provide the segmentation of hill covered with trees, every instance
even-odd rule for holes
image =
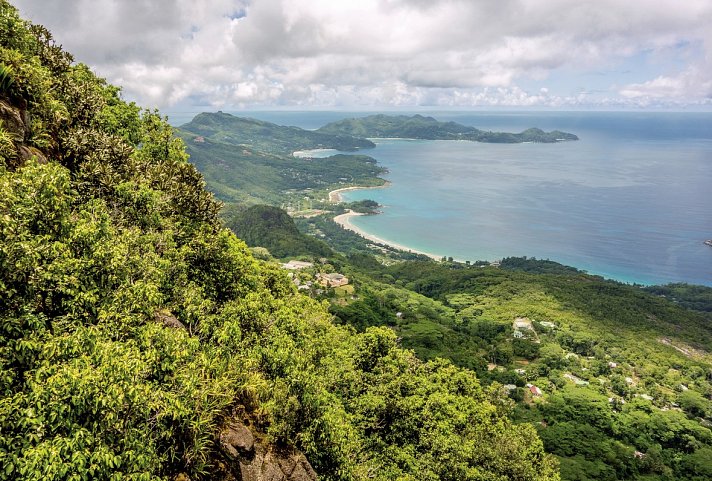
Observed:
[[[373,143],[365,139],[343,134],[318,133],[294,127],[286,127],[256,120],[237,117],[224,113],[202,113],[175,131],[184,141],[191,161],[206,178],[210,190],[223,202],[243,204],[271,204],[283,206],[293,205],[298,211],[305,196],[311,201],[326,197],[327,191],[346,185],[382,185],[385,181],[379,178],[384,171],[373,158],[359,154],[337,154],[325,158],[295,157],[292,152],[308,149],[328,148],[346,151],[374,147]]]
[[[118,89],[99,78],[56,45],[47,29],[25,22],[5,0],[0,0],[0,367],[0,480],[241,479],[246,471],[268,479],[315,479],[312,466],[320,479],[443,480],[558,480],[555,459],[545,453],[532,425],[513,423],[507,415],[514,405],[496,388],[482,386],[474,373],[444,360],[422,361],[400,347],[395,332],[386,328],[355,329],[333,324],[324,304],[299,294],[286,275],[272,264],[255,260],[243,243],[218,218],[219,207],[164,118],[122,100]],[[309,461],[291,454],[297,447]]]
[[[309,255],[317,258],[333,256],[334,252],[327,244],[310,236],[306,236],[300,233],[293,220],[285,211],[276,207],[264,205],[255,205],[245,209],[232,208],[226,211],[224,215],[226,226],[232,230],[235,234],[250,246],[259,246],[268,249],[271,254],[278,258],[293,256]]]

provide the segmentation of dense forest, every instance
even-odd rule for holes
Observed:
[[[325,304],[300,293],[277,264],[258,260],[218,217],[219,207],[186,153],[185,146],[159,114],[122,101],[119,89],[99,78],[60,48],[46,29],[22,20],[12,6],[0,0],[0,375],[0,480],[246,479],[245,471],[264,479],[315,479],[312,469],[324,480],[558,480],[557,460],[545,452],[533,424],[512,422],[513,403],[497,385],[483,386],[474,372],[445,359],[421,360],[400,345],[396,331],[386,327],[353,328],[334,324]],[[309,459],[278,457],[296,447]],[[250,472],[257,458],[265,462]]]
[[[704,480],[712,476],[711,452],[712,332],[705,299],[711,295],[711,287],[677,285],[643,288],[606,280],[547,260],[508,258],[493,266],[483,263],[435,262],[426,258],[406,260],[349,232],[339,236],[339,227],[327,228],[328,220],[304,219],[299,225],[325,233],[326,241],[349,255],[330,257],[330,265],[318,265],[299,274],[299,283],[332,268],[348,276],[353,290],[343,288],[310,290],[315,298],[328,300],[336,321],[363,331],[373,326],[392,328],[403,346],[412,349],[421,360],[447,359],[459,366],[475,372],[482,383],[502,390],[517,404],[510,418],[536,427],[547,451],[559,457],[562,480],[680,479]],[[695,305],[696,311],[682,306]]]

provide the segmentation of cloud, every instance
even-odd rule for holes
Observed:
[[[712,79],[709,74],[696,67],[692,67],[677,75],[671,76],[659,76],[647,82],[632,84],[626,86],[619,91],[624,98],[635,99],[641,106],[661,101],[672,103],[699,103],[712,104]]]
[[[125,95],[144,104],[164,107],[194,101],[221,107],[269,105],[297,106],[532,105],[579,105],[583,102],[633,104],[668,101],[694,103],[710,96],[712,37],[712,3],[706,0],[644,0],[581,2],[570,0],[501,0],[497,2],[465,0],[320,0],[64,0],[60,2],[15,1],[23,14],[53,30],[56,40],[102,75],[124,87]],[[675,51],[675,62],[685,59],[679,74],[671,71],[674,61],[662,61],[650,78],[634,82],[612,82],[609,93],[596,97],[579,95],[573,85],[541,92],[563,72],[591,72],[613,69],[644,53],[652,58],[665,51]],[[532,92],[524,91],[519,85],[537,83]]]

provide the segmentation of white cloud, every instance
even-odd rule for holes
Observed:
[[[677,104],[690,103],[705,103],[712,104],[712,78],[707,74],[694,66],[677,75],[671,76],[659,76],[647,82],[628,85],[620,90],[620,94],[626,98],[635,100],[641,105],[647,105],[660,101]]]
[[[711,95],[712,3],[707,0],[599,0],[591,3],[572,0],[338,0],[64,0],[60,2],[15,1],[23,14],[51,29],[59,43],[111,81],[123,85],[126,96],[148,105],[169,106],[177,103],[197,101],[216,106],[259,105],[411,106],[418,105],[581,105],[589,101],[607,104],[698,103]],[[670,62],[662,62],[650,79],[622,87],[613,79],[608,94],[595,98],[573,94],[574,86],[557,91],[546,82],[555,80],[561,70],[591,72],[609,69],[639,55],[673,50],[686,62],[682,74],[670,73]],[[530,93],[518,86],[535,80],[539,85]]]

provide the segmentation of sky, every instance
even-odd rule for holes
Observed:
[[[123,97],[149,107],[185,109],[335,108],[339,109],[480,108],[712,110],[712,0],[236,0],[10,0],[26,18],[49,27],[58,43],[101,76],[123,88]]]

